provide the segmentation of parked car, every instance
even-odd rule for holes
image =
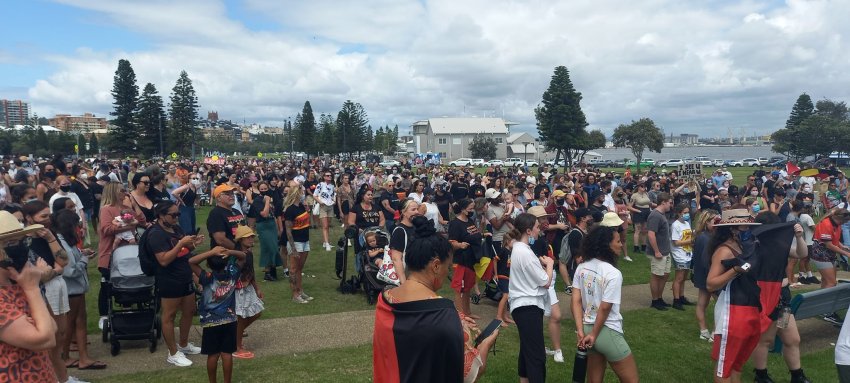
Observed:
[[[651,167],[656,165],[655,161],[653,159],[649,158],[645,158],[641,160],[640,166],[643,167]],[[632,166],[632,167],[636,166],[636,161],[634,160],[628,160],[625,165],[628,166]]]
[[[565,159],[560,159],[556,165],[554,160],[549,160],[544,162],[545,165],[552,166],[557,166],[562,167],[566,165],[566,163]]]
[[[522,159],[513,157],[515,158],[507,158],[504,162],[505,166],[513,166],[511,167],[523,165],[521,164],[523,163]]]
[[[395,166],[399,166],[402,164],[398,161],[394,160],[390,160],[388,161],[380,162],[379,165],[385,168]]]
[[[745,166],[755,167],[760,166],[762,165],[757,158],[745,158],[741,160],[741,163]]]
[[[503,166],[505,165],[504,161],[496,159],[492,159],[492,160],[486,162],[485,165],[485,166],[492,167],[499,166]]]
[[[670,159],[666,161],[665,161],[660,164],[661,167],[677,167],[681,165],[685,164],[685,161],[681,159]]]
[[[473,160],[469,158],[460,158],[458,159],[453,161],[449,163],[449,166],[469,166]]]
[[[471,159],[471,165],[477,167],[484,166],[485,162],[484,159],[480,159]]]
[[[758,160],[761,166],[762,165],[767,165],[769,163],[769,159],[765,157],[759,157]]]
[[[539,165],[539,163],[535,160],[529,160],[524,164],[528,167],[538,167]]]
[[[743,162],[739,160],[724,160],[723,165],[723,166],[732,167],[739,167],[744,166]]]
[[[774,161],[768,163],[768,166],[775,167],[785,167],[788,161],[785,159],[782,159]]]
[[[724,165],[724,160],[720,159],[715,159],[711,162],[713,162],[713,166],[719,167]]]
[[[610,168],[615,167],[615,165],[614,161],[610,160],[597,160],[597,162],[596,166],[602,168]],[[641,165],[644,166],[646,165]]]
[[[787,158],[786,158],[782,156],[773,156],[769,158],[768,162],[773,163],[779,162],[783,162],[783,163],[787,162]]]

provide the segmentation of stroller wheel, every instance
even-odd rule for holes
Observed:
[[[107,318],[104,322],[102,333],[102,339],[103,343],[107,343],[109,342],[110,322]]]
[[[120,350],[120,343],[117,341],[113,341],[111,345],[111,354],[112,356],[116,356],[119,354]]]
[[[151,339],[149,349],[150,353],[155,353],[157,348],[157,339]]]

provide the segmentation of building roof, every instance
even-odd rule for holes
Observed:
[[[509,146],[513,154],[525,154],[525,145],[523,144],[511,144]],[[528,148],[528,154],[535,154],[537,153],[535,145],[533,143],[529,143]]]
[[[504,134],[508,134],[508,124],[502,118],[432,118],[428,120],[434,134],[470,134],[481,133]]]
[[[61,132],[61,130],[49,125],[40,125],[43,131],[48,132]],[[26,126],[22,125],[14,125],[14,130],[24,130]],[[33,128],[37,130],[37,127]]]
[[[514,133],[509,136],[508,135],[507,142],[508,144],[512,144],[514,143],[525,136],[528,136],[527,141],[532,143],[536,141],[535,137],[534,137],[530,134],[526,132],[521,132],[519,133]]]

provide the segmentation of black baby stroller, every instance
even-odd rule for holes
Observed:
[[[370,261],[368,253],[368,246],[364,246],[364,248],[357,254],[355,264],[363,290],[366,294],[368,304],[371,305],[375,304],[379,293],[383,291],[388,284],[378,279],[378,266],[374,263]],[[383,229],[377,227],[373,227],[365,230],[363,234],[364,238],[368,233],[375,233],[378,247],[382,247],[388,252],[389,237]]]
[[[155,352],[161,332],[161,324],[158,317],[159,305],[155,292],[155,278],[144,274],[139,261],[138,244],[127,244],[114,249],[110,262],[110,286],[108,296],[109,304],[108,315],[103,327],[103,342],[111,342],[111,355],[116,356],[120,351],[120,340],[149,340],[151,353]]]

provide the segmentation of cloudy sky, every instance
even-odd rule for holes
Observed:
[[[347,98],[364,105],[373,126],[398,124],[403,129],[419,118],[446,116],[501,116],[519,123],[518,129],[536,132],[533,108],[539,103],[555,66],[566,65],[577,89],[583,93],[582,107],[591,126],[610,134],[617,125],[648,116],[667,132],[725,136],[729,128],[767,134],[783,126],[797,95],[806,91],[815,100],[826,98],[848,101],[850,53],[849,1],[782,1],[572,0],[568,1],[436,0],[287,1],[277,0],[26,0],[5,4],[0,49],[0,98],[26,99],[39,115],[92,112],[105,116],[111,109],[112,78],[120,58],[131,60],[141,89],[149,81],[167,98],[181,69],[188,72],[198,94],[202,117],[209,110],[218,110],[220,118],[274,125],[299,112],[305,100],[310,100],[315,113],[336,113]]]

